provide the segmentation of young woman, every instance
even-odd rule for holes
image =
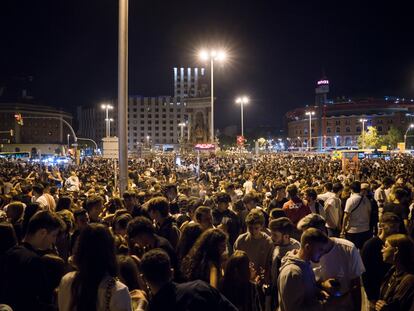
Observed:
[[[91,224],[82,230],[74,252],[74,263],[76,270],[65,275],[62,280],[59,287],[58,300],[59,310],[64,311],[74,310],[79,311],[107,310],[114,311],[131,311],[131,298],[127,286],[117,280],[117,264],[114,245],[114,239],[106,226],[99,224]]]
[[[247,255],[244,251],[237,250],[229,259],[226,265],[223,278],[220,287],[220,291],[237,307],[239,311],[259,311],[264,310],[259,293],[258,286],[251,281],[252,275],[250,267],[250,261]]]
[[[191,249],[187,256],[184,259],[182,263],[182,271],[185,278],[189,281],[198,280],[202,280],[217,288],[222,275],[222,256],[226,249],[227,237],[223,231],[219,229],[209,229],[202,234]]]
[[[395,234],[388,237],[383,248],[382,253],[384,262],[392,264],[392,266],[382,283],[380,294],[380,299],[376,302],[375,309],[377,311],[409,310],[413,303],[414,291],[414,242],[407,235],[401,234]]]
[[[178,240],[177,251],[178,259],[181,261],[188,253],[197,240],[201,235],[203,231],[202,230],[201,226],[197,223],[189,223],[189,224],[185,226],[181,234],[179,241]]]

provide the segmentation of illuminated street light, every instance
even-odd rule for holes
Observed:
[[[213,144],[215,142],[214,127],[214,62],[217,61],[222,62],[226,60],[227,56],[226,52],[222,50],[217,50],[211,49],[213,50],[201,50],[199,53],[199,58],[204,61],[206,61],[210,60],[211,72],[211,114],[210,135],[210,139]]]
[[[312,145],[312,134],[311,130],[312,122],[311,124],[312,120],[312,115],[315,115],[315,112],[313,111],[307,111],[305,114],[309,116],[309,137],[308,150],[311,151]]]
[[[362,149],[365,149],[365,123],[369,120],[362,118],[359,120],[362,124]]]
[[[414,124],[410,124],[406,131],[404,135],[404,146],[406,146],[407,132],[408,134],[409,130],[414,128]]]
[[[244,137],[244,120],[243,109],[244,105],[249,103],[249,98],[245,96],[244,96],[236,98],[236,103],[239,104],[240,104],[241,110],[241,136]]]
[[[100,108],[106,111],[106,119],[105,117],[106,125],[106,137],[110,137],[110,125],[109,110],[112,110],[113,108],[113,106],[109,104],[102,104]]]

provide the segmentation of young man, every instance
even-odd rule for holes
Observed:
[[[294,227],[292,222],[286,217],[282,217],[270,221],[269,226],[274,247],[272,254],[271,275],[270,279],[271,281],[270,285],[271,291],[271,300],[272,306],[271,310],[275,310],[277,306],[277,280],[282,259],[286,254],[288,252],[296,249],[300,249],[300,242],[292,238],[291,235],[295,228]]]
[[[14,247],[6,253],[4,268],[4,278],[0,281],[3,284],[1,297],[5,300],[1,302],[10,305],[14,311],[39,310],[43,310],[49,299],[46,287],[48,275],[46,274],[44,265],[41,260],[41,256],[46,251],[51,249],[56,240],[59,231],[63,226],[62,222],[56,214],[48,211],[38,211],[31,219],[28,225],[26,234],[22,244]]]
[[[361,249],[363,245],[366,241],[372,237],[372,232],[370,231],[371,209],[371,202],[364,196],[360,194],[361,190],[361,183],[358,181],[353,181],[350,186],[351,191],[351,195],[346,202],[345,211],[342,229],[341,233],[341,237],[346,237],[349,241],[353,242],[358,249]]]
[[[103,212],[103,201],[102,197],[98,196],[93,196],[89,198],[88,198],[85,204],[84,208],[88,213],[90,221],[90,223],[102,223],[101,213]]]
[[[325,201],[324,206],[326,225],[328,232],[328,237],[339,237],[341,231],[342,225],[341,223],[343,215],[342,211],[341,202],[340,196],[342,192],[343,186],[341,183],[335,183],[332,187],[333,196],[329,196]]]
[[[229,205],[231,201],[230,196],[226,193],[220,192],[216,194],[216,208],[214,208],[212,212],[213,218],[213,224],[215,227],[222,226],[229,236],[230,245],[233,245],[239,234],[241,229],[241,225],[239,222],[238,216],[231,210],[229,209]]]
[[[203,231],[214,228],[213,221],[212,211],[210,207],[206,206],[199,206],[195,211],[194,215],[194,219],[196,223],[200,224],[201,227]]]
[[[285,212],[287,216],[293,223],[296,226],[299,221],[305,216],[311,213],[310,209],[309,208],[298,196],[298,189],[296,185],[294,184],[290,184],[286,189],[287,194],[289,201],[287,202],[283,205],[283,209]]]
[[[180,236],[180,232],[176,225],[175,220],[169,213],[169,204],[166,198],[162,197],[156,197],[151,199],[147,203],[147,209],[150,216],[153,221],[155,221],[156,227],[156,233],[160,236],[166,238],[170,243],[175,250]]]
[[[311,266],[311,262],[319,262],[320,258],[325,254],[329,238],[321,230],[310,228],[303,232],[301,239],[301,246],[299,250],[295,250],[288,252],[283,260],[278,279],[278,292],[279,302],[278,311],[292,311],[323,310],[325,301],[317,299],[321,292],[316,283],[315,276]]]
[[[195,281],[179,284],[172,282],[172,277],[174,272],[171,265],[169,256],[163,250],[155,249],[147,252],[143,257],[140,264],[140,269],[146,282],[150,289],[152,296],[148,306],[147,311],[160,311],[164,310],[175,311],[187,310],[188,311],[208,311],[212,310],[225,311],[236,311],[237,309],[217,290],[202,281]]]
[[[256,272],[264,271],[265,278],[269,280],[271,264],[271,256],[273,249],[273,244],[271,238],[262,232],[265,220],[261,211],[252,209],[246,217],[247,232],[238,237],[234,244],[234,250],[241,250],[246,252],[250,260],[254,265]]]

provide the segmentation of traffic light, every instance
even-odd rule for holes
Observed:
[[[18,125],[22,126],[24,123],[23,124],[23,119],[20,113],[16,113],[14,116]]]

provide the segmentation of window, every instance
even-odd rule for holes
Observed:
[[[327,133],[331,133],[331,128],[327,128]]]
[[[133,114],[133,118],[137,118],[137,114]]]
[[[137,127],[133,127],[133,130],[136,131],[137,131]]]
[[[145,117],[144,114],[141,114],[140,117],[142,119]]]
[[[359,132],[357,133],[361,132],[361,127],[357,126],[356,128],[356,132]]]
[[[345,125],[350,125],[350,120],[345,120]]]
[[[170,112],[173,112],[175,110],[172,108],[170,108]]]
[[[336,120],[335,123],[335,125],[340,125],[340,120]]]
[[[346,131],[347,133],[351,132],[350,127],[346,127]]]
[[[340,133],[340,128],[338,126],[336,129],[336,133]]]

